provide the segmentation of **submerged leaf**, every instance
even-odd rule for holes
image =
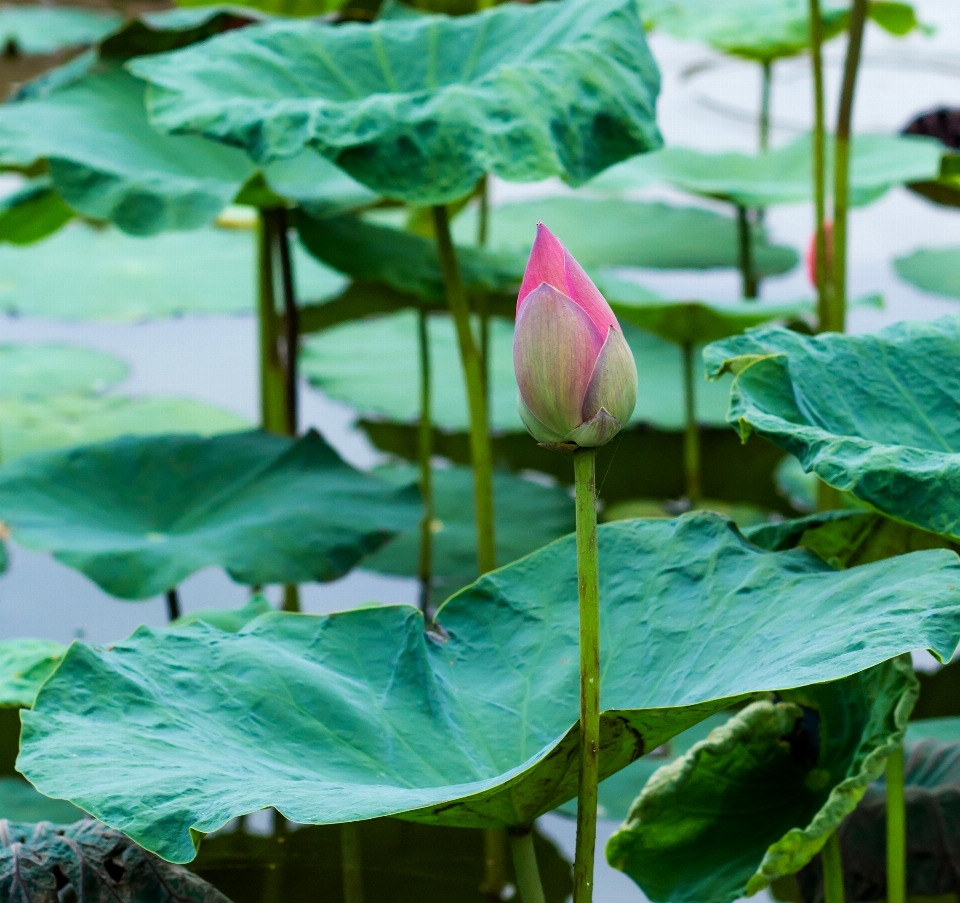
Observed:
[[[926,292],[960,300],[960,247],[947,247],[949,248],[921,249],[894,260],[894,267],[898,275],[907,282]]]
[[[69,824],[84,817],[82,810],[63,800],[54,800],[41,794],[26,781],[19,777],[0,776],[0,818],[15,822],[52,822],[56,824]]]
[[[534,181],[558,174],[578,185],[613,163],[660,145],[654,107],[660,76],[647,47],[633,0],[570,0],[561,6],[507,4],[469,17],[425,16],[337,26],[316,22],[276,22],[234,32],[177,53],[137,59],[130,70],[152,83],[148,103],[154,125],[170,131],[205,135],[248,150],[254,158],[265,162],[313,147],[377,193],[419,204],[447,204],[471,192],[485,172],[512,181]]]
[[[122,598],[143,599],[162,593],[203,567],[222,566],[235,581],[254,585],[335,580],[416,520],[418,509],[415,491],[399,490],[346,464],[313,430],[298,441],[259,432],[234,433],[207,439],[194,435],[170,435],[142,438],[126,437],[106,443],[32,455],[0,467],[0,519],[10,526],[14,540],[26,547],[50,551],[61,562],[82,572],[107,592]]]
[[[438,627],[426,635],[421,614],[409,606],[374,606],[323,617],[270,612],[232,635],[201,624],[169,632],[140,628],[128,641],[106,648],[75,643],[24,719],[19,769],[44,793],[71,800],[172,861],[193,859],[196,834],[215,830],[238,814],[273,806],[298,823],[333,823],[396,814],[427,823],[480,827],[522,826],[574,796],[577,778],[578,646],[575,538],[568,536],[510,566],[492,572],[449,600],[437,615]],[[722,517],[703,512],[668,521],[629,521],[600,526],[603,681],[600,775],[603,779],[702,719],[758,691],[789,688],[851,675],[907,650],[926,647],[949,659],[960,637],[960,564],[944,551],[921,552],[845,571],[836,571],[805,550],[768,554],[751,545]]]

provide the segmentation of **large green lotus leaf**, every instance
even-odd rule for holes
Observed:
[[[0,9],[0,45],[26,55],[50,54],[63,49],[96,43],[118,27],[122,20],[120,14],[110,11],[37,5],[33,6],[6,6]]]
[[[68,824],[84,818],[83,811],[63,800],[53,800],[39,793],[27,782],[20,777],[2,776],[0,780],[0,818],[12,821],[31,822],[47,821],[57,824]]]
[[[42,450],[86,444],[128,435],[146,436],[176,431],[210,435],[247,429],[251,424],[234,414],[189,398],[98,396],[72,394],[36,399],[0,400],[0,461],[10,461],[23,455]]]
[[[507,5],[465,17],[428,16],[335,26],[312,22],[270,23],[233,32],[176,53],[137,59],[130,64],[133,73],[152,82],[147,101],[152,120],[160,128],[212,137],[246,149],[256,160],[267,161],[313,147],[377,193],[419,204],[449,203],[472,191],[480,177],[490,172],[510,181],[532,181],[559,174],[578,185],[613,163],[660,145],[654,107],[660,77],[646,44],[633,0],[567,0],[561,6]]]
[[[811,151],[811,140],[808,134],[783,147],[759,154],[715,153],[680,147],[671,147],[627,161],[612,168],[593,181],[590,186],[597,189],[632,189],[657,181],[668,182],[684,191],[749,207],[765,207],[777,204],[808,202],[813,198]],[[897,135],[859,135],[853,141],[851,155],[850,200],[854,207],[871,202],[896,185],[933,178],[939,173],[942,147],[935,139]],[[827,159],[827,184],[832,184],[832,150]]]
[[[111,228],[100,230],[77,222],[39,244],[28,247],[0,246],[0,310],[16,315],[77,320],[133,321],[180,315],[251,314],[255,311],[256,238],[252,230],[207,228],[191,232],[169,232],[144,241]],[[308,298],[323,297],[341,291],[345,284],[343,277],[317,262],[298,242],[294,244],[294,264],[298,297]]]
[[[960,402],[960,319],[949,316],[929,323],[899,322],[873,334],[851,336],[831,333],[810,337],[782,329],[765,327],[709,346],[704,353],[709,373],[734,372],[728,417],[745,440],[753,430],[798,457],[805,470],[815,472],[823,481],[852,495],[890,517],[951,538],[960,538],[960,510],[954,502],[960,489],[960,469],[956,453],[960,448],[960,425],[952,414]]]
[[[87,901],[91,903],[140,903],[147,900],[159,903],[230,903],[221,892],[185,868],[165,862],[139,848],[126,837],[98,822],[89,819],[58,825],[45,821],[36,824],[11,822],[0,820],[0,895],[11,903],[56,903],[65,898]]]
[[[61,659],[66,647],[46,639],[17,638],[0,641],[0,707],[28,707],[32,705],[40,687]]]
[[[559,237],[582,265],[588,268],[625,266],[664,269],[693,269],[736,268],[739,264],[737,224],[733,217],[700,208],[616,199],[596,199],[577,197],[552,197],[495,207],[491,212],[489,248],[528,254],[535,234],[535,224],[541,220]],[[761,276],[779,275],[795,267],[799,258],[793,248],[768,244],[760,229],[754,229],[753,254],[755,271]],[[465,214],[456,220],[454,235],[464,242],[471,241],[476,232],[475,217]]]
[[[479,831],[416,824],[395,819],[373,819],[358,826],[363,891],[365,900],[398,903],[488,903],[490,896],[482,892],[485,870],[483,834]],[[262,903],[266,899],[304,900],[317,896],[317,888],[323,888],[323,903],[342,903],[341,827],[331,825],[313,825],[264,837],[238,831],[205,838],[190,869],[228,895],[234,903]],[[535,829],[533,841],[546,903],[565,903],[572,890],[572,867],[555,846]],[[509,880],[515,882],[511,863],[507,863]]]
[[[17,245],[29,244],[51,235],[74,217],[75,212],[64,202],[48,177],[44,176],[27,182],[24,186],[0,201],[0,240]]]
[[[84,347],[60,343],[41,344],[0,344],[0,399],[22,398],[42,398],[70,392],[99,392],[124,379],[128,373],[128,367],[123,361],[108,354]]]
[[[329,396],[345,402],[364,412],[407,423],[419,420],[419,351],[417,314],[408,311],[363,322],[347,323],[310,337],[301,354],[301,370],[311,383]],[[684,420],[681,349],[625,323],[622,330],[634,353],[638,369],[640,392],[631,422],[643,422],[670,429],[682,428]],[[432,423],[448,431],[466,430],[468,417],[462,370],[453,324],[448,316],[431,315],[428,326],[432,372]],[[517,410],[517,389],[512,357],[513,325],[497,317],[490,320],[489,367],[491,424],[497,431],[525,432]],[[697,417],[704,424],[725,424],[727,387],[697,380]]]
[[[174,862],[194,858],[196,835],[217,829],[234,816],[272,806],[298,823],[331,823],[399,814],[416,821],[473,827],[524,825],[574,796],[577,778],[578,632],[575,538],[570,536],[488,575],[446,602],[429,636],[419,611],[409,606],[373,606],[324,617],[270,612],[233,635],[202,624],[169,632],[140,628],[128,641],[106,648],[74,643],[24,719],[18,768],[46,795],[68,799]],[[955,556],[940,549],[837,572],[803,549],[769,554],[749,544],[726,518],[699,511],[674,520],[626,521],[600,526],[603,683],[600,777],[608,776],[697,722],[752,693],[843,678],[911,649],[928,647],[944,661],[960,640],[960,567]]]
[[[171,622],[170,627],[174,628],[186,626],[199,622],[203,622],[224,631],[234,633],[243,628],[246,624],[265,613],[272,610],[272,606],[266,598],[259,594],[252,597],[246,605],[237,609],[203,609],[183,615]]]
[[[607,860],[635,880],[649,899],[661,903],[726,903],[759,891],[778,878],[795,873],[818,853],[830,835],[856,807],[870,783],[882,774],[888,755],[897,749],[905,736],[908,715],[917,697],[918,685],[907,656],[845,679],[780,693],[775,699],[753,703],[678,760],[655,774],[634,804],[625,823],[607,842]]]
[[[640,0],[644,21],[650,23],[679,39],[703,41],[719,51],[759,62],[767,62],[801,53],[809,44],[808,7],[804,0],[727,0],[720,4],[710,0]],[[886,2],[870,2],[867,13],[879,26],[896,35],[903,35],[919,26],[912,7],[904,3]],[[820,0],[825,39],[829,39],[847,28],[850,0]]]
[[[917,250],[894,261],[894,267],[898,275],[907,282],[924,291],[960,300],[960,247]]]
[[[300,213],[296,220],[299,235],[306,249],[324,264],[356,280],[381,283],[396,291],[433,301],[444,301],[446,297],[439,258],[435,242],[417,235],[348,216],[318,219]],[[526,259],[518,254],[489,252],[476,248],[465,247],[457,249],[464,287],[471,293],[496,293],[510,296],[513,309],[523,275]]]
[[[142,599],[164,592],[203,567],[222,566],[235,581],[254,585],[334,580],[416,521],[419,507],[416,492],[398,489],[350,467],[313,431],[297,441],[257,431],[204,438],[194,435],[126,437],[106,443],[24,457],[0,468],[0,517],[11,529],[14,540],[27,547],[49,551],[60,561],[81,571],[106,591],[121,598]]]
[[[559,486],[547,486],[498,470],[495,474],[497,560],[501,565],[510,563],[575,530],[574,506],[569,493]],[[433,474],[435,513],[433,525],[433,571],[437,586],[447,594],[476,579],[477,571],[472,469],[461,467],[435,470]],[[365,562],[364,568],[390,574],[418,576],[419,524],[389,543]],[[413,466],[393,465],[377,470],[378,474],[399,485],[407,485],[417,480],[418,472]]]

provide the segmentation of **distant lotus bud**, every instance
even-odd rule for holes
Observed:
[[[817,234],[816,229],[811,238],[805,258],[809,280],[812,286],[816,288],[818,284],[817,275]],[[825,241],[826,250],[824,276],[828,283],[832,278],[833,250],[833,224],[830,220],[824,223]]]
[[[519,293],[514,344],[514,364],[519,390],[518,404],[521,418],[533,437],[544,444],[572,443],[584,447],[599,447],[610,441],[628,421],[637,401],[637,373],[634,358],[611,308],[587,274],[552,233],[540,223]]]

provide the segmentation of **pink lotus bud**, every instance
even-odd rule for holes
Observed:
[[[553,234],[540,223],[519,294],[514,342],[514,362],[519,391],[519,410],[523,422],[535,439],[544,444],[572,443],[586,448],[604,445],[616,435],[632,414],[637,398],[637,373],[633,356],[613,311],[586,273]]]
[[[811,238],[805,258],[807,269],[808,279],[813,287],[817,288],[817,234],[815,230]],[[824,272],[825,279],[829,282],[832,278],[833,248],[833,225],[832,221],[825,221],[824,227],[826,242],[825,267]]]

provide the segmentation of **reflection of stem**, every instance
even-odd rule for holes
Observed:
[[[815,248],[816,260],[815,276],[818,299],[818,321],[821,331],[829,319],[828,279],[826,270],[827,254],[827,243],[825,225],[826,216],[825,159],[825,108],[822,49],[823,29],[819,0],[809,0],[811,59],[814,95],[813,169],[816,228]]]
[[[841,852],[838,836],[834,831],[828,838],[821,854],[823,869],[824,895],[825,903],[844,903],[844,889],[843,870]]]
[[[692,343],[684,343],[682,347],[685,424],[684,451],[686,495],[692,507],[696,507],[701,497],[700,462],[700,446],[699,426],[696,415],[695,392],[695,351]]]
[[[887,876],[887,903],[906,903],[906,825],[904,791],[904,752],[902,744],[887,760],[886,773],[887,805],[887,845],[886,854]]]
[[[362,860],[362,853],[359,823],[355,822],[341,823],[341,856],[344,903],[363,903]]]
[[[284,352],[285,414],[287,433],[292,436],[297,435],[298,417],[298,395],[297,362],[299,339],[299,313],[296,299],[292,259],[289,240],[289,227],[286,209],[281,208],[276,211],[277,226],[276,233],[279,252],[285,321]]]
[[[420,488],[423,504],[423,513],[421,525],[418,572],[420,583],[420,606],[425,618],[429,618],[429,611],[432,577],[432,528],[435,515],[431,461],[432,457],[431,384],[430,352],[427,315],[422,309],[418,315],[418,325],[420,368],[420,419],[418,431],[418,453],[420,472]]]
[[[168,614],[168,620],[172,622],[181,616],[181,612],[179,598],[177,588],[175,587],[167,590],[166,594],[166,598]]]
[[[834,214],[832,266],[833,270],[833,289],[828,320],[820,326],[825,329],[840,332],[845,331],[847,223],[849,188],[849,158],[852,111],[867,9],[867,0],[854,0],[850,15],[849,36],[836,129],[834,163]]]
[[[258,221],[258,302],[261,427],[267,431],[282,434],[286,432],[282,370],[278,352],[278,321],[275,302],[274,237],[274,221],[270,211],[261,210]]]
[[[738,245],[739,265],[742,278],[742,293],[744,298],[753,299],[757,298],[757,281],[754,270],[752,238],[751,227],[747,210],[744,206],[737,204]]]
[[[578,799],[573,898],[574,903],[590,903],[593,891],[599,761],[600,661],[599,573],[596,504],[595,448],[579,448],[574,453],[579,611],[580,675],[580,730]]]
[[[521,903],[545,903],[545,897],[539,873],[533,841],[533,836],[529,829],[522,830],[510,830],[509,835],[510,843]]]
[[[437,243],[449,308],[456,326],[461,359],[466,386],[470,419],[470,443],[473,468],[478,565],[480,575],[496,567],[494,511],[492,473],[492,453],[488,426],[487,407],[483,384],[480,357],[471,327],[469,310],[454,247],[451,240],[447,210],[444,206],[435,206],[433,210]]]

